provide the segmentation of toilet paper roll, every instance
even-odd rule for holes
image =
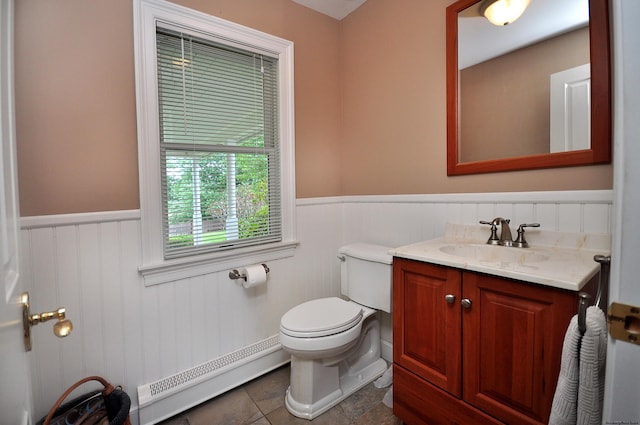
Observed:
[[[242,283],[245,288],[248,288],[264,284],[267,280],[267,274],[265,269],[263,265],[258,264],[245,267],[241,270],[241,274],[245,276],[246,280]]]

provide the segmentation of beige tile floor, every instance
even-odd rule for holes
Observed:
[[[284,366],[257,379],[208,401],[162,423],[162,425],[307,425],[402,425],[401,421],[393,415],[392,410],[381,402],[388,388],[378,389],[371,383],[325,413],[310,421],[295,417],[288,412],[284,406],[284,395],[289,384],[290,366]]]

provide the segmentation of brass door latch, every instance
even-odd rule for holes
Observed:
[[[66,318],[66,308],[59,308],[53,311],[35,314],[30,314],[29,292],[24,292],[21,297],[23,322],[24,343],[26,351],[31,351],[31,327],[43,322],[53,319],[57,319],[53,329],[55,335],[61,338],[69,335],[73,328],[71,321]]]
[[[640,307],[632,306],[613,302],[610,306],[608,315],[609,331],[612,338],[640,345]]]

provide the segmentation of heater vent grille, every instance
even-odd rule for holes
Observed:
[[[138,387],[138,393],[140,406],[164,397],[171,394],[202,381],[206,379],[210,379],[219,374],[225,371],[239,366],[252,360],[257,357],[266,355],[270,352],[280,349],[279,335],[275,335],[271,337],[217,358],[206,362],[184,371],[170,376],[149,384]]]

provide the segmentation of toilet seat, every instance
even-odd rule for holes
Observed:
[[[292,337],[303,338],[312,338],[323,337],[343,332],[350,329],[359,324],[362,320],[364,312],[362,308],[356,304],[348,302],[336,297],[316,299],[301,304],[293,308],[283,315],[280,328],[283,333]]]

